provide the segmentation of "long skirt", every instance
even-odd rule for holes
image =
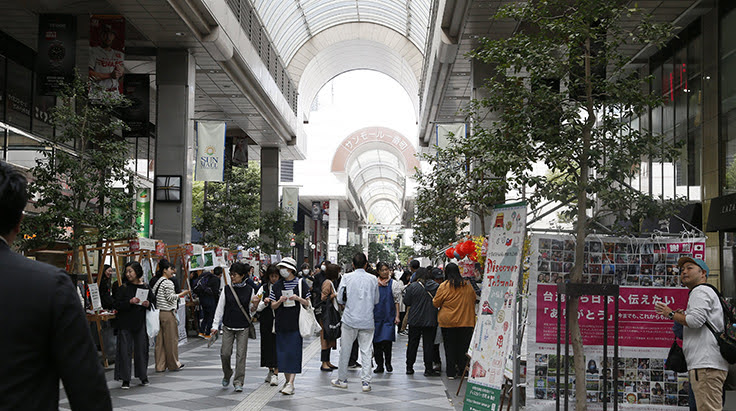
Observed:
[[[296,374],[301,373],[302,355],[302,338],[299,331],[281,331],[276,333],[276,342],[277,360],[279,372],[283,373]]]
[[[260,319],[260,340],[260,366],[271,368],[277,367],[276,342],[276,336],[272,333],[273,317],[272,315],[266,316],[262,315]]]

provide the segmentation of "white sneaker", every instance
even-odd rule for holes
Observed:
[[[365,392],[370,392],[371,390],[371,386],[369,382],[362,382],[362,391]]]
[[[331,385],[335,387],[340,388],[347,389],[348,387],[347,381],[342,380],[338,379],[335,379],[331,380]]]
[[[278,376],[277,374],[273,374],[270,379],[270,385],[273,386],[278,386]]]
[[[265,379],[265,382],[270,383],[272,379],[273,373],[272,371],[269,371]]]
[[[286,383],[284,387],[281,391],[282,394],[287,395],[293,395],[294,393],[294,385],[290,383]]]

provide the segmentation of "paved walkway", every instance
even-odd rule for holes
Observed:
[[[393,356],[394,373],[374,374],[371,393],[362,393],[359,370],[349,371],[349,386],[347,390],[330,386],[330,379],[336,378],[338,372],[320,372],[320,349],[318,337],[304,340],[303,372],[295,379],[295,393],[292,397],[278,393],[279,387],[273,387],[263,382],[268,370],[260,367],[259,340],[249,340],[244,389],[243,393],[235,393],[232,386],[225,388],[221,387],[222,374],[219,356],[220,340],[208,349],[205,340],[193,337],[180,350],[180,360],[187,365],[181,372],[154,373],[153,364],[149,365],[150,386],[138,386],[139,381],[134,379],[129,390],[121,390],[121,381],[114,381],[112,366],[106,373],[114,408],[118,410],[144,410],[148,411],[181,410],[263,410],[267,411],[294,410],[415,410],[429,411],[461,409],[464,386],[459,397],[454,396],[460,380],[448,380],[444,377],[423,377],[421,343],[414,375],[405,375],[406,337],[400,335],[398,341],[394,343]],[[63,410],[69,408],[62,389],[60,406]],[[339,351],[332,351],[332,364],[338,364]],[[153,360],[153,349],[151,349],[151,363]]]

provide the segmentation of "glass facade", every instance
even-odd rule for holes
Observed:
[[[720,112],[721,116],[720,133],[723,153],[721,161],[723,161],[722,194],[726,195],[736,192],[736,42],[736,7],[731,4],[730,9],[722,10],[720,22]],[[736,279],[734,275],[736,271],[736,232],[723,232],[722,273],[721,291],[724,295],[730,297],[736,297]]]

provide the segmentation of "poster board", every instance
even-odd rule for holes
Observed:
[[[664,363],[673,340],[672,321],[654,313],[654,302],[663,301],[675,309],[686,307],[688,290],[680,285],[677,260],[683,256],[705,259],[705,238],[642,239],[594,236],[588,238],[585,245],[584,282],[619,284],[619,381],[614,398],[619,402],[619,409],[640,410],[667,410],[688,409],[687,387],[683,388],[688,379],[686,372],[679,374],[664,369]],[[564,281],[575,262],[575,243],[572,236],[554,235],[533,235],[531,247],[531,258],[528,336],[528,369],[527,410],[546,410],[555,405],[557,362],[556,352],[557,312],[556,283]],[[603,296],[581,296],[578,312],[585,350],[587,400],[590,409],[602,409],[603,375],[608,374],[609,393],[613,393],[613,364],[607,367],[603,362]],[[613,355],[613,302],[609,301],[609,362]],[[573,394],[575,378],[571,373],[569,388]]]
[[[464,410],[496,410],[500,406],[502,385],[504,381],[504,371],[507,366],[513,343],[513,327],[515,315],[515,301],[519,286],[518,281],[521,271],[524,246],[526,219],[526,202],[502,206],[498,206],[494,209],[491,220],[494,224],[489,233],[485,267],[478,312],[478,317],[470,348],[472,353],[464,403]]]

